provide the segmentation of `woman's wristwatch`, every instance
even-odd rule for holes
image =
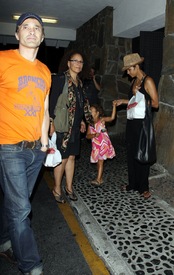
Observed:
[[[44,148],[48,148],[50,146],[47,144],[42,144],[41,147]]]
[[[50,119],[50,124],[54,123],[53,122],[53,119],[51,117]]]

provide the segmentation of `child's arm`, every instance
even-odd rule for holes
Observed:
[[[103,116],[102,121],[109,122],[113,121],[115,119],[116,113],[116,109],[117,103],[115,99],[112,103],[113,105],[112,113],[110,117],[104,117]]]
[[[90,127],[88,124],[88,127],[86,137],[87,139],[91,139],[99,136],[101,134],[99,133],[93,133],[93,135],[90,131]]]

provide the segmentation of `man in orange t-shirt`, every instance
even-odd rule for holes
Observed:
[[[29,215],[31,211],[30,197],[47,151],[48,143],[49,115],[48,109],[49,93],[51,82],[51,74],[48,68],[36,58],[39,47],[44,38],[44,31],[42,19],[38,15],[31,13],[26,13],[21,15],[17,22],[17,26],[15,35],[19,43],[19,48],[15,50],[0,51],[0,118],[0,185],[4,195],[3,210],[0,210],[1,214],[0,221],[1,226],[0,231],[0,256],[4,257],[13,262],[17,261],[19,270],[24,274],[35,275],[39,275],[43,274],[43,269],[36,242],[30,224]]]

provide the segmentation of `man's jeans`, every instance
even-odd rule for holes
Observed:
[[[0,185],[4,194],[3,209],[3,216],[0,215],[0,246],[1,252],[3,247],[8,249],[11,240],[13,250],[18,262],[19,269],[24,273],[36,270],[33,274],[40,274],[42,270],[42,266],[33,232],[30,226],[30,220],[28,217],[31,211],[30,197],[32,193],[35,183],[43,163],[46,154],[39,149],[41,148],[33,149],[23,148],[16,145],[0,145]],[[6,229],[8,224],[8,230]]]

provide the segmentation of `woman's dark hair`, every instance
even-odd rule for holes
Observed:
[[[101,105],[96,104],[92,104],[91,107],[95,108],[98,113],[99,111],[99,116],[102,117],[104,117],[105,113],[104,115],[104,111]]]
[[[75,49],[68,51],[64,54],[64,55],[60,63],[59,67],[58,72],[63,72],[67,70],[68,70],[68,64],[67,66],[68,61],[72,59],[75,54],[78,54],[82,56],[84,64],[83,65],[82,71],[79,73],[79,77],[81,78],[85,78],[87,76],[89,69],[89,65],[85,56],[81,51],[77,50],[73,50]]]

